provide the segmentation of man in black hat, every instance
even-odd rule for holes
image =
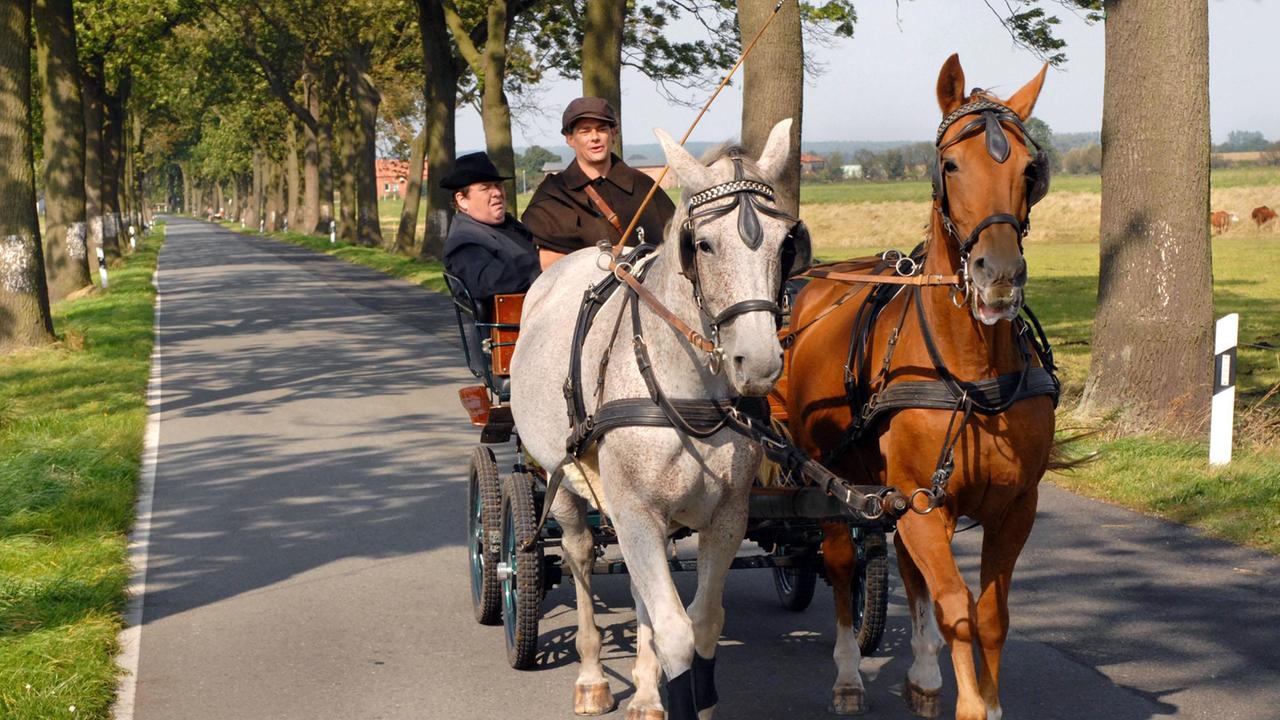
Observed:
[[[458,211],[455,215],[446,240],[444,262],[448,272],[460,278],[470,294],[478,301],[487,299],[496,294],[517,293],[527,290],[540,271],[537,250],[527,229],[506,211],[503,181],[511,178],[501,176],[484,151],[458,157],[452,172],[441,180],[441,186],[454,191],[453,202]]]
[[[566,254],[585,247],[593,247],[603,238],[614,244],[632,220],[653,183],[650,177],[628,166],[610,150],[617,128],[616,115],[607,101],[597,97],[583,97],[570,102],[562,117],[562,133],[576,157],[563,172],[547,177],[537,189],[522,218],[537,243],[543,269]],[[637,228],[642,228],[645,242],[661,243],[665,227],[674,214],[674,205],[665,192],[658,191],[641,216]],[[636,244],[638,232],[633,231],[627,244]]]

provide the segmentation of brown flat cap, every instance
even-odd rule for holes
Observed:
[[[611,125],[617,126],[616,115],[612,107],[604,98],[596,97],[580,97],[569,103],[562,116],[562,134],[569,135],[575,122],[585,118],[595,119],[607,122]]]

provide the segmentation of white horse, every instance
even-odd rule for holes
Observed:
[[[715,710],[714,656],[724,617],[722,595],[726,574],[746,531],[749,490],[762,456],[758,444],[726,428],[702,440],[681,434],[672,427],[625,427],[610,431],[581,461],[582,473],[570,465],[551,509],[563,529],[563,551],[575,581],[579,625],[576,639],[581,665],[574,693],[576,714],[599,714],[611,711],[614,700],[600,663],[600,633],[595,624],[591,596],[592,536],[585,519],[589,508],[597,505],[612,521],[631,579],[638,624],[637,658],[633,673],[636,690],[626,712],[629,719],[707,720]],[[714,372],[708,357],[644,304],[639,307],[642,334],[660,390],[671,399],[723,399],[766,394],[781,373],[782,355],[770,306],[779,296],[782,254],[795,220],[775,208],[768,187],[780,174],[789,150],[789,118],[775,126],[758,161],[740,158],[741,149],[728,147],[704,166],[661,130],[655,131],[685,192],[661,247],[644,267],[643,284],[674,314],[708,338],[718,338],[721,370]],[[519,340],[511,363],[513,416],[526,451],[549,472],[565,464],[570,427],[562,387],[569,373],[575,323],[585,289],[606,277],[596,248],[571,253],[543,273],[525,296]],[[610,399],[650,399],[634,350],[631,306],[637,299],[624,285],[602,306],[583,344],[581,383],[589,413]],[[666,550],[668,534],[680,526],[698,530],[698,590],[686,613],[671,577]],[[658,690],[660,670],[668,677],[669,716],[665,714]],[[610,356],[602,384],[596,385],[605,353]],[[744,173],[751,191],[729,183]],[[689,224],[691,202],[698,210]],[[689,249],[682,261],[680,243]]]

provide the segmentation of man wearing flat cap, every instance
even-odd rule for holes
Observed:
[[[478,301],[500,294],[525,292],[540,272],[538,254],[528,230],[506,211],[503,181],[509,179],[501,175],[485,153],[479,152],[458,157],[452,171],[439,181],[442,187],[453,191],[453,202],[458,211],[454,216],[445,245],[444,261],[447,271],[459,278],[472,296]]]
[[[544,269],[564,255],[585,247],[593,247],[603,239],[615,244],[621,236],[620,229],[628,227],[653,183],[650,177],[628,166],[610,150],[617,128],[616,114],[606,100],[596,97],[582,97],[571,102],[562,115],[562,133],[576,157],[563,172],[547,177],[537,189],[521,219],[534,236]],[[642,228],[645,242],[661,243],[665,227],[675,213],[674,205],[666,193],[656,193],[640,217],[637,229]],[[627,243],[636,245],[638,232],[634,230]]]

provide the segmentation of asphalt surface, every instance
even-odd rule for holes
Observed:
[[[506,666],[501,628],[477,626],[471,616],[465,545],[466,461],[478,437],[457,402],[456,388],[468,381],[448,300],[365,268],[189,220],[174,219],[160,257],[162,384],[161,425],[135,711],[140,720],[256,718],[570,718],[575,663],[572,588],[564,584],[546,597],[538,669],[519,673]],[[1037,525],[1013,583],[1012,627],[1002,678],[1005,718],[1140,720],[1150,718],[1275,719],[1280,712],[1280,561],[1203,537],[1194,531],[1046,487]],[[727,623],[717,662],[722,719],[823,718],[832,681],[833,611],[824,585],[806,613],[781,610],[768,571],[732,572],[726,595]],[[898,695],[909,660],[909,631],[900,584],[894,576],[889,625],[879,652],[863,662],[874,718],[910,718]],[[616,576],[595,581],[608,671],[621,704],[630,697],[635,635],[627,580]],[[957,537],[963,565],[972,580],[980,529]],[[944,657],[944,709],[954,708],[954,684]],[[684,576],[680,588],[691,599],[694,577]]]

